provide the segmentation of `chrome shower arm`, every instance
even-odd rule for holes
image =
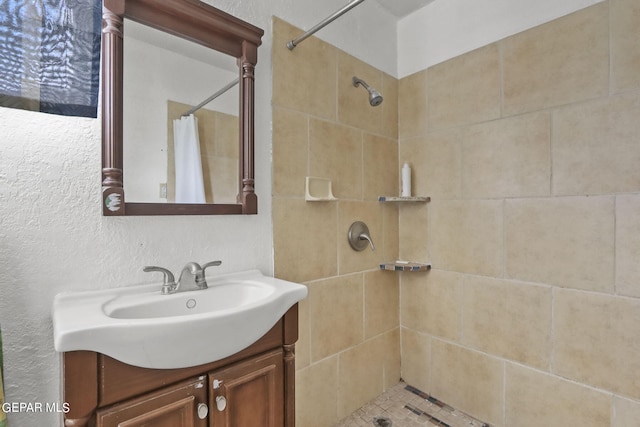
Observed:
[[[370,87],[366,82],[359,78],[355,76],[353,77],[352,78],[352,82],[355,87],[359,86],[357,85],[362,85],[365,89],[369,90],[370,88]]]

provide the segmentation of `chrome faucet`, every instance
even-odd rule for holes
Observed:
[[[182,286],[185,281],[185,274],[187,274],[187,277],[191,276],[192,281],[195,285],[196,289],[207,289],[208,287],[207,283],[205,279],[204,272],[203,268],[198,264],[194,262],[188,262],[183,268],[177,283],[172,293],[180,292],[182,290],[189,290]]]
[[[156,271],[164,274],[164,279],[161,293],[164,295],[193,290],[207,289],[208,287],[205,276],[205,271],[208,267],[221,265],[222,261],[212,261],[200,266],[198,263],[192,262],[187,263],[183,269],[177,282],[176,282],[173,274],[166,268],[154,266],[145,266],[142,271],[149,272]],[[192,277],[191,282],[195,284],[190,288],[182,286],[185,281],[185,274]]]

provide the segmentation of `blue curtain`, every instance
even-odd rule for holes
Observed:
[[[97,117],[99,79],[101,18],[101,0],[0,0],[0,106],[72,116]]]

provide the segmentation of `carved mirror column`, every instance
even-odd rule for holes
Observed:
[[[105,0],[103,6],[102,53],[102,174],[103,200],[103,215],[124,215],[123,166],[122,146],[123,134],[122,118],[123,90],[122,74],[123,64],[123,25],[124,3]]]

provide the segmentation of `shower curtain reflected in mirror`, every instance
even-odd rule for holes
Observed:
[[[197,118],[192,114],[173,121],[174,136],[175,170],[175,203],[206,203],[205,196],[198,130]]]

